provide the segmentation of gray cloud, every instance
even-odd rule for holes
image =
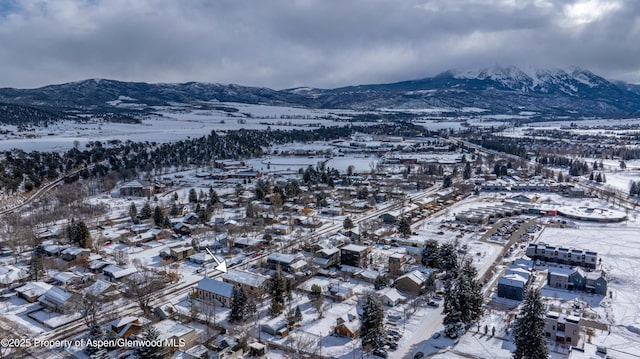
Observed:
[[[160,82],[203,81],[283,88],[298,86],[333,87],[357,84],[397,81],[431,76],[451,68],[471,68],[507,64],[547,67],[581,66],[609,78],[640,83],[640,2],[633,0],[356,0],[282,0],[260,1],[236,0],[135,0],[9,0],[10,6],[0,7],[0,86],[30,87],[96,77],[135,81]]]

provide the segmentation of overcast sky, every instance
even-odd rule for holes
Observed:
[[[201,81],[272,87],[278,89],[301,86],[329,88],[348,85],[390,82],[428,77],[452,68],[466,70],[499,64],[546,68],[576,65],[608,78],[640,83],[640,0],[270,0],[0,0],[0,86],[25,88],[92,78],[108,78],[128,81],[169,82]]]

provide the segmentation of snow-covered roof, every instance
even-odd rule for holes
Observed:
[[[61,254],[72,255],[79,255],[85,252],[89,252],[89,250],[84,248],[74,247],[69,247],[71,248],[67,248],[62,251]]]
[[[330,247],[332,248],[323,248],[317,251],[317,253],[320,253],[326,256],[331,256],[336,254],[340,252],[340,249],[339,249],[335,247]]]
[[[221,277],[224,279],[232,282],[244,284],[253,287],[259,287],[263,285],[268,279],[268,277],[255,273],[240,270],[230,269]]]
[[[84,288],[84,292],[93,296],[98,296],[102,294],[108,290],[112,285],[112,284],[106,281],[98,279],[98,280],[88,287]]]
[[[72,296],[72,293],[68,292],[61,288],[56,286],[51,287],[51,288],[38,298],[38,302],[51,302],[55,304],[63,304],[69,300]]]
[[[159,333],[159,338],[157,339],[163,340],[168,339],[172,337],[182,337],[194,331],[196,329],[184,325],[174,321],[170,319],[166,319],[152,325]]]
[[[416,269],[399,277],[396,281],[398,281],[405,278],[410,280],[419,285],[421,285],[427,281],[430,274],[431,273],[425,273],[422,271]]]
[[[114,278],[117,279],[127,276],[137,271],[138,270],[134,267],[124,268],[124,269],[112,264],[109,265],[103,269],[103,273],[110,275]]]
[[[9,284],[21,279],[27,278],[29,275],[27,271],[12,265],[3,265],[0,269],[0,283]]]
[[[367,250],[368,247],[360,245],[353,244],[349,244],[340,248],[341,250],[345,250],[355,252],[361,252]]]
[[[406,299],[406,297],[400,292],[395,288],[390,288],[388,287],[378,291],[378,293],[381,297],[385,297],[390,301],[394,303],[397,303],[401,301]]]
[[[513,274],[502,276],[498,281],[499,286],[500,284],[512,287],[523,288],[526,286],[527,280],[519,275]]]
[[[234,286],[228,283],[226,283],[220,280],[216,280],[211,278],[203,278],[198,282],[197,289],[199,289],[228,298],[231,298],[232,296]]]
[[[518,275],[527,280],[530,278],[531,274],[530,272],[523,268],[519,266],[510,266],[505,272],[506,275],[513,274]]]
[[[278,262],[276,263],[292,264],[295,260],[295,256],[290,254],[286,254],[275,252],[277,253],[272,253],[267,257],[267,261]]]
[[[551,267],[548,267],[548,274],[550,275],[568,277],[577,271],[574,269],[557,267],[553,266],[549,266]]]
[[[24,285],[16,289],[16,292],[20,293],[25,296],[30,297],[40,296],[52,288],[53,286],[49,284],[42,282],[29,282]]]
[[[52,278],[56,281],[65,284],[76,279],[79,279],[79,276],[73,273],[69,272],[61,272],[57,274]]]

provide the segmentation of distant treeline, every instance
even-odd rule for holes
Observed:
[[[12,193],[21,190],[29,191],[39,187],[45,182],[76,171],[74,175],[65,177],[66,182],[72,182],[80,178],[103,176],[115,170],[122,178],[130,178],[138,176],[142,172],[150,173],[165,168],[186,168],[190,166],[208,166],[216,159],[241,159],[262,156],[267,147],[294,142],[328,141],[348,137],[356,133],[375,135],[413,136],[430,134],[425,128],[403,121],[398,122],[363,126],[324,127],[312,130],[250,130],[242,129],[230,131],[220,135],[213,131],[208,135],[199,138],[183,140],[171,143],[139,142],[112,140],[104,143],[97,141],[89,142],[85,149],[74,148],[64,153],[48,152],[26,152],[19,150],[4,151],[0,158],[0,188]]]

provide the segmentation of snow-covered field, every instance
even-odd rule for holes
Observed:
[[[314,129],[320,126],[342,126],[351,123],[341,120],[357,113],[349,110],[320,110],[286,107],[225,103],[215,103],[221,106],[237,108],[239,112],[229,113],[219,110],[198,110],[161,107],[156,108],[158,114],[142,120],[142,124],[129,124],[98,121],[88,121],[84,123],[65,121],[43,127],[34,127],[32,132],[19,133],[16,126],[6,125],[0,126],[0,130],[12,131],[13,135],[0,135],[0,150],[7,150],[17,148],[27,151],[65,151],[77,145],[82,147],[90,141],[129,140],[133,141],[168,142],[203,136],[214,130],[219,131],[241,129],[281,129],[285,130],[296,129]]]

